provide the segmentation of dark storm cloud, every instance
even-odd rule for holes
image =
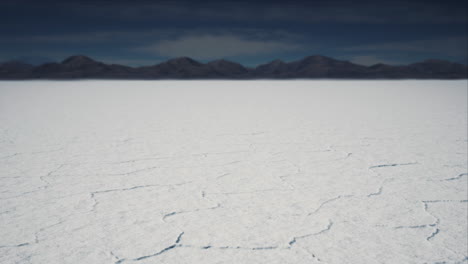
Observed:
[[[292,59],[316,53],[337,57],[370,61],[381,59],[389,62],[412,61],[429,57],[439,57],[458,61],[466,58],[466,45],[467,1],[441,1],[437,0],[419,1],[288,1],[125,1],[121,0],[75,1],[47,1],[8,0],[0,2],[0,60],[16,57],[33,55],[57,59],[68,54],[83,53],[99,58],[112,58],[117,61],[149,62],[175,56],[190,56],[201,59],[220,57],[232,58],[248,64],[275,58]]]
[[[34,1],[21,0],[3,2],[1,5],[24,10],[30,8],[64,12],[68,15],[80,16],[84,17],[95,16],[102,19],[139,20],[188,20],[192,19],[211,20],[241,21],[245,22],[254,21],[268,21],[279,22],[286,21],[309,22],[380,23],[463,23],[467,21],[466,10],[467,6],[466,1],[455,0],[437,1],[432,0],[424,1],[417,0],[409,1],[342,1],[338,0],[332,1],[107,1],[103,0],[97,1]]]
[[[9,5],[42,7],[54,4],[54,8],[61,9],[78,16],[96,16],[103,19],[140,20],[186,20],[191,19],[237,21],[269,21],[278,22],[291,21],[311,23],[320,22],[367,23],[390,23],[394,24],[405,23],[463,23],[467,22],[466,11],[467,5],[465,1],[456,0],[440,1],[429,0],[425,1],[416,0],[412,1],[294,1],[107,1],[103,0],[97,1],[45,1],[37,2],[36,1],[10,1]]]

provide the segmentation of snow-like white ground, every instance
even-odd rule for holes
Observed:
[[[0,263],[97,263],[205,263],[282,263],[468,263],[467,181],[467,80],[459,81],[152,81],[0,82]]]

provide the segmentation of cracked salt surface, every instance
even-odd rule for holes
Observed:
[[[468,263],[467,100],[467,81],[457,81],[82,81],[70,82],[50,81],[0,82],[0,263],[275,263]]]

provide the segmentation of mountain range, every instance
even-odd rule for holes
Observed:
[[[18,61],[11,61],[0,64],[0,79],[9,80],[42,79],[182,79],[313,79],[317,78],[344,79],[468,79],[468,65],[441,60],[432,59],[406,65],[397,65],[377,64],[370,66],[361,65],[320,55],[309,56],[297,61],[287,62],[276,60],[251,68],[224,59],[203,63],[187,57],[175,58],[152,66],[132,67],[115,64],[108,64],[94,60],[86,56],[76,55],[68,58],[59,63],[47,63],[37,66]]]

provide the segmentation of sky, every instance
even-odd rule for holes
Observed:
[[[85,55],[104,62],[134,66],[153,65],[171,58],[186,56],[204,62],[219,59],[227,59],[249,66],[254,66],[277,59],[292,61],[311,55],[322,55],[366,65],[378,63],[405,64],[432,58],[467,63],[467,22],[468,4],[465,0],[357,1],[330,0],[326,1],[248,1],[244,0],[192,1],[175,0],[171,1],[105,0],[84,1],[30,0],[1,0],[0,5],[0,61],[19,60],[35,64],[51,61],[61,61],[71,55]]]

